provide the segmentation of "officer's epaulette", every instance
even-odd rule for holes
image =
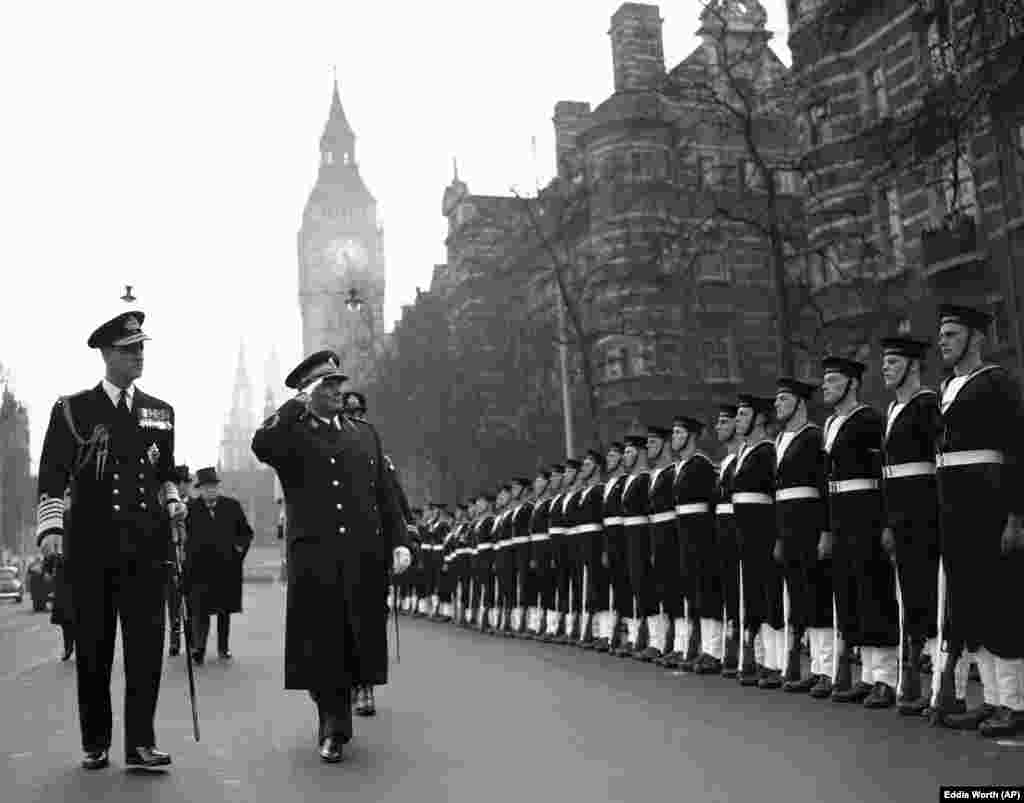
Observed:
[[[74,393],[58,397],[57,401],[55,406],[62,407],[65,402],[82,397],[89,393],[92,389],[87,388]]]

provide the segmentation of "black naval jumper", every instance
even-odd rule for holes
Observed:
[[[492,527],[492,556],[493,576],[491,582],[493,588],[496,582],[497,589],[492,605],[500,610],[505,607],[505,603],[508,595],[507,582],[507,560],[508,554],[506,550],[509,538],[507,527],[511,510],[508,503],[501,512],[496,514]]]
[[[453,598],[452,576],[449,561],[449,557],[451,553],[452,529],[449,523],[445,521],[438,521],[436,528],[436,535],[435,554],[437,566],[437,591],[439,605],[446,605],[451,603]]]
[[[586,487],[578,500],[579,522],[575,535],[581,571],[586,573],[586,610],[590,613],[605,610],[608,602],[608,592],[610,581],[610,572],[600,563],[604,540],[603,511],[603,500],[604,484],[596,480]]]
[[[494,536],[493,527],[495,520],[495,515],[491,512],[487,512],[479,517],[473,524],[473,538],[475,547],[474,566],[475,590],[473,610],[477,611],[482,607],[484,611],[483,626],[487,626],[487,615],[486,610],[493,605],[493,585],[494,569],[493,540]]]
[[[790,626],[799,630],[807,628],[830,628],[832,624],[832,590],[830,561],[818,559],[818,543],[827,526],[826,456],[823,448],[821,428],[812,423],[806,423],[792,438],[783,451],[781,433],[776,440],[776,480],[775,505],[778,536],[783,545],[783,571],[790,597]]]
[[[557,611],[561,614],[569,613],[569,592],[571,577],[568,563],[569,559],[569,547],[568,543],[570,522],[568,516],[568,505],[576,489],[568,489],[560,493],[552,503],[550,510],[548,551],[551,561],[551,568],[556,594]]]
[[[585,607],[584,570],[589,542],[582,528],[587,525],[588,513],[586,503],[586,496],[593,485],[581,485],[573,495],[569,503],[569,527],[566,540],[569,581],[572,589],[572,612],[581,618]]]
[[[720,563],[719,570],[722,585],[723,605],[726,624],[731,623],[738,627],[739,607],[739,552],[732,500],[733,483],[736,461],[736,453],[730,453],[724,457],[719,467],[715,498],[715,550]]]
[[[630,474],[627,478],[622,491],[622,506],[624,535],[627,552],[627,564],[630,582],[636,603],[636,616],[646,617],[657,613],[657,602],[653,591],[650,573],[650,543],[649,498],[650,474],[647,469],[637,474]],[[632,607],[628,616],[633,616]]]
[[[512,525],[513,541],[512,552],[513,580],[515,592],[514,605],[519,607],[536,605],[536,586],[530,566],[531,546],[531,523],[534,506],[532,499],[518,503],[512,516]],[[521,628],[526,623],[520,623]]]
[[[833,536],[832,566],[838,627],[846,646],[895,647],[899,642],[899,625],[893,566],[881,543],[884,515],[880,486],[881,468],[881,449],[884,425],[881,415],[868,405],[860,405],[837,423],[835,415],[829,417],[824,430],[829,482],[828,527]]]
[[[1024,516],[1024,484],[1021,480],[1024,463],[1024,409],[1018,388],[1005,369],[991,364],[975,369],[962,383],[944,382],[941,399],[942,427],[937,449],[941,550],[946,571],[952,632],[965,640],[968,651],[983,647],[1001,659],[1024,658],[1024,629],[1020,622],[1020,583],[1024,573],[1024,550],[1002,555],[1000,542],[1009,512]]]
[[[891,403],[887,412],[887,427],[883,445],[883,496],[886,526],[892,529],[904,611],[904,631],[909,638],[922,641],[936,635],[937,573],[939,558],[939,526],[935,445],[942,427],[938,395],[932,389],[920,389],[904,404]]]
[[[733,505],[740,556],[743,566],[742,588],[744,629],[754,634],[764,623],[777,630],[784,627],[781,569],[774,560],[773,553],[777,530],[774,508],[775,472],[775,450],[771,440],[762,440],[755,444],[743,447],[737,457],[733,483]]]
[[[340,429],[308,412],[302,400],[290,399],[253,436],[252,449],[256,457],[276,470],[284,492],[288,523],[287,534],[289,581],[287,592],[285,634],[285,688],[309,690],[332,715],[339,717],[344,733],[328,734],[344,740],[351,736],[351,710],[347,698],[349,688],[359,685],[384,685],[388,679],[386,597],[394,547],[409,546],[405,520],[389,480],[377,431],[367,422],[339,416]],[[324,628],[325,618],[333,624]]]
[[[680,574],[680,550],[673,493],[674,464],[670,463],[650,470],[650,479],[648,491],[648,504],[650,544],[650,583],[653,595],[651,601],[653,609],[646,612],[647,616],[659,614],[659,605],[672,619],[681,616],[683,589]]]
[[[163,664],[164,614],[168,528],[163,504],[167,497],[177,498],[174,465],[174,411],[170,405],[135,388],[130,410],[117,408],[102,384],[59,401],[53,406],[41,453],[38,478],[40,538],[61,528],[59,514],[53,527],[53,511],[62,512],[64,491],[71,484],[74,531],[67,534],[64,546],[75,609],[77,691],[83,750],[91,753],[110,749],[112,737],[110,685],[118,618],[121,623],[126,682],[124,735],[126,751],[156,745],[153,724]],[[109,435],[107,449],[81,450],[65,416],[68,409],[77,434],[86,440],[102,427]],[[87,457],[77,472],[76,464]]]
[[[632,607],[633,593],[628,568],[628,551],[622,511],[622,494],[628,475],[623,474],[606,480],[602,490],[602,519],[603,529],[602,550],[607,555],[609,578],[614,613],[621,617],[632,617]]]
[[[678,465],[674,473],[673,498],[679,543],[676,555],[676,570],[680,577],[680,600],[678,605],[673,607],[671,615],[675,618],[683,616],[682,596],[690,602],[691,618],[719,619],[722,615],[722,586],[719,573],[720,568],[714,536],[714,505],[716,481],[715,469],[709,458],[701,452],[697,452]]]
[[[531,560],[537,567],[531,571],[531,587],[536,591],[529,598],[530,605],[539,605],[542,611],[553,610],[555,601],[554,578],[551,568],[550,543],[550,512],[554,497],[548,496],[535,504],[531,517],[530,530]],[[543,632],[543,613],[540,627]]]

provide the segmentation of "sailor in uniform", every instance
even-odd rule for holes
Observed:
[[[605,456],[606,476],[602,490],[602,529],[598,561],[607,572],[608,584],[608,596],[602,595],[596,615],[598,624],[595,649],[602,652],[609,652],[616,648],[620,621],[632,615],[632,591],[629,581],[626,545],[624,539],[621,503],[622,492],[627,476],[623,463],[624,443],[614,440],[609,446]]]
[[[605,463],[604,453],[596,449],[588,449],[584,457],[580,475],[581,489],[575,497],[574,528],[572,538],[574,558],[574,578],[579,590],[579,601],[576,607],[576,614],[579,618],[578,638],[575,644],[586,648],[593,644],[593,610],[602,598],[607,599],[607,572],[600,564],[599,558],[603,539],[603,489],[602,474]]]
[[[950,647],[955,654],[958,642],[976,658],[984,694],[984,705],[965,713],[945,715],[945,724],[959,729],[978,728],[983,737],[1006,738],[1024,734],[1024,628],[1020,623],[1019,584],[1024,572],[1024,498],[1021,468],[1024,464],[1024,415],[1019,388],[1004,368],[984,361],[982,353],[991,318],[987,313],[965,306],[943,305],[940,309],[939,345],[944,365],[953,372],[941,389],[942,428],[937,456],[940,515],[941,556],[945,575],[945,603],[938,608],[945,620],[940,633],[945,649],[934,672],[945,677]],[[945,700],[936,701],[942,710]]]
[[[648,575],[650,549],[648,499],[649,475],[647,465],[647,436],[631,435],[626,437],[626,445],[623,457],[623,468],[628,473],[621,494],[621,504],[623,535],[626,551],[626,569],[633,594],[629,604],[629,614],[626,620],[626,636],[615,651],[618,657],[627,657],[640,652],[644,630],[641,612],[649,607],[648,598],[650,594]]]
[[[549,569],[549,532],[550,506],[560,486],[563,467],[557,464],[540,471],[534,481],[534,505],[530,522],[530,591],[527,598],[531,607],[527,614],[526,634],[528,638],[540,638],[544,635],[547,618],[554,616],[554,591]]]
[[[737,408],[735,404],[720,404],[715,426],[716,437],[725,450],[725,454],[717,468],[715,519],[715,542],[717,554],[721,563],[720,572],[723,596],[723,618],[725,629],[723,642],[722,677],[735,678],[738,673],[739,639],[739,552],[731,497],[736,455],[743,443],[736,433],[736,420]]]
[[[775,447],[767,432],[774,400],[741,393],[737,401],[736,432],[745,442],[737,454],[734,471],[732,500],[740,557],[739,573],[741,632],[739,683],[770,690],[781,688],[784,656],[784,625],[781,569],[772,557],[777,538],[774,505],[775,475]]]
[[[778,379],[775,405],[776,419],[781,429],[776,438],[776,479],[775,504],[778,532],[776,560],[782,566],[789,600],[786,628],[787,645],[784,690],[791,693],[812,692],[819,699],[829,698],[832,690],[834,635],[832,628],[832,587],[828,562],[819,553],[826,520],[826,470],[821,428],[808,420],[807,404],[818,388],[790,377]],[[811,659],[810,673],[802,678],[800,645],[805,633],[809,636]]]
[[[880,413],[858,400],[865,364],[839,356],[828,356],[822,361],[824,402],[835,410],[824,426],[829,485],[828,519],[823,554],[832,556],[837,631],[840,640],[832,699],[836,702],[861,702],[868,708],[892,707],[895,703],[898,668],[899,622],[893,565],[883,546],[884,512],[880,486],[884,422]],[[861,680],[851,684],[850,651],[854,645],[861,647]]]
[[[674,664],[684,671],[691,671],[701,674],[720,674],[723,628],[721,619],[723,606],[721,589],[720,568],[714,536],[714,501],[716,481],[715,468],[709,457],[696,447],[705,425],[697,419],[689,416],[677,416],[673,422],[672,438],[678,460],[673,470],[673,499],[678,537],[677,570],[681,579],[679,599],[680,605],[674,609],[676,633],[674,652],[678,657]]]
[[[637,657],[645,661],[655,661],[663,656],[669,643],[669,623],[681,601],[679,545],[673,489],[674,466],[669,444],[673,432],[668,428],[653,425],[648,427],[647,457],[650,477],[648,488],[649,546],[646,558],[646,579],[643,590],[638,592],[640,615],[645,617],[648,634],[647,645]],[[633,558],[639,562],[645,558],[638,549]]]

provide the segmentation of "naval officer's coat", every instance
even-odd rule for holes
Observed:
[[[378,433],[369,423],[340,416],[337,427],[310,414],[303,403],[295,399],[286,402],[254,435],[252,447],[257,458],[276,469],[284,491],[288,523],[287,540],[289,575],[286,622],[285,687],[289,689],[340,689],[359,684],[381,685],[387,682],[387,587],[393,548],[407,544],[403,516],[390,483]]]

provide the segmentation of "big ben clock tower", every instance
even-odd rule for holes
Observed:
[[[375,200],[361,178],[355,158],[355,136],[345,116],[335,81],[328,119],[320,143],[320,162],[318,176],[304,210],[301,228],[298,233],[299,298],[303,332],[303,348],[305,355],[326,347],[337,351],[342,358],[344,370],[357,385],[365,383],[372,375],[382,332],[385,273],[382,230],[377,223]]]

